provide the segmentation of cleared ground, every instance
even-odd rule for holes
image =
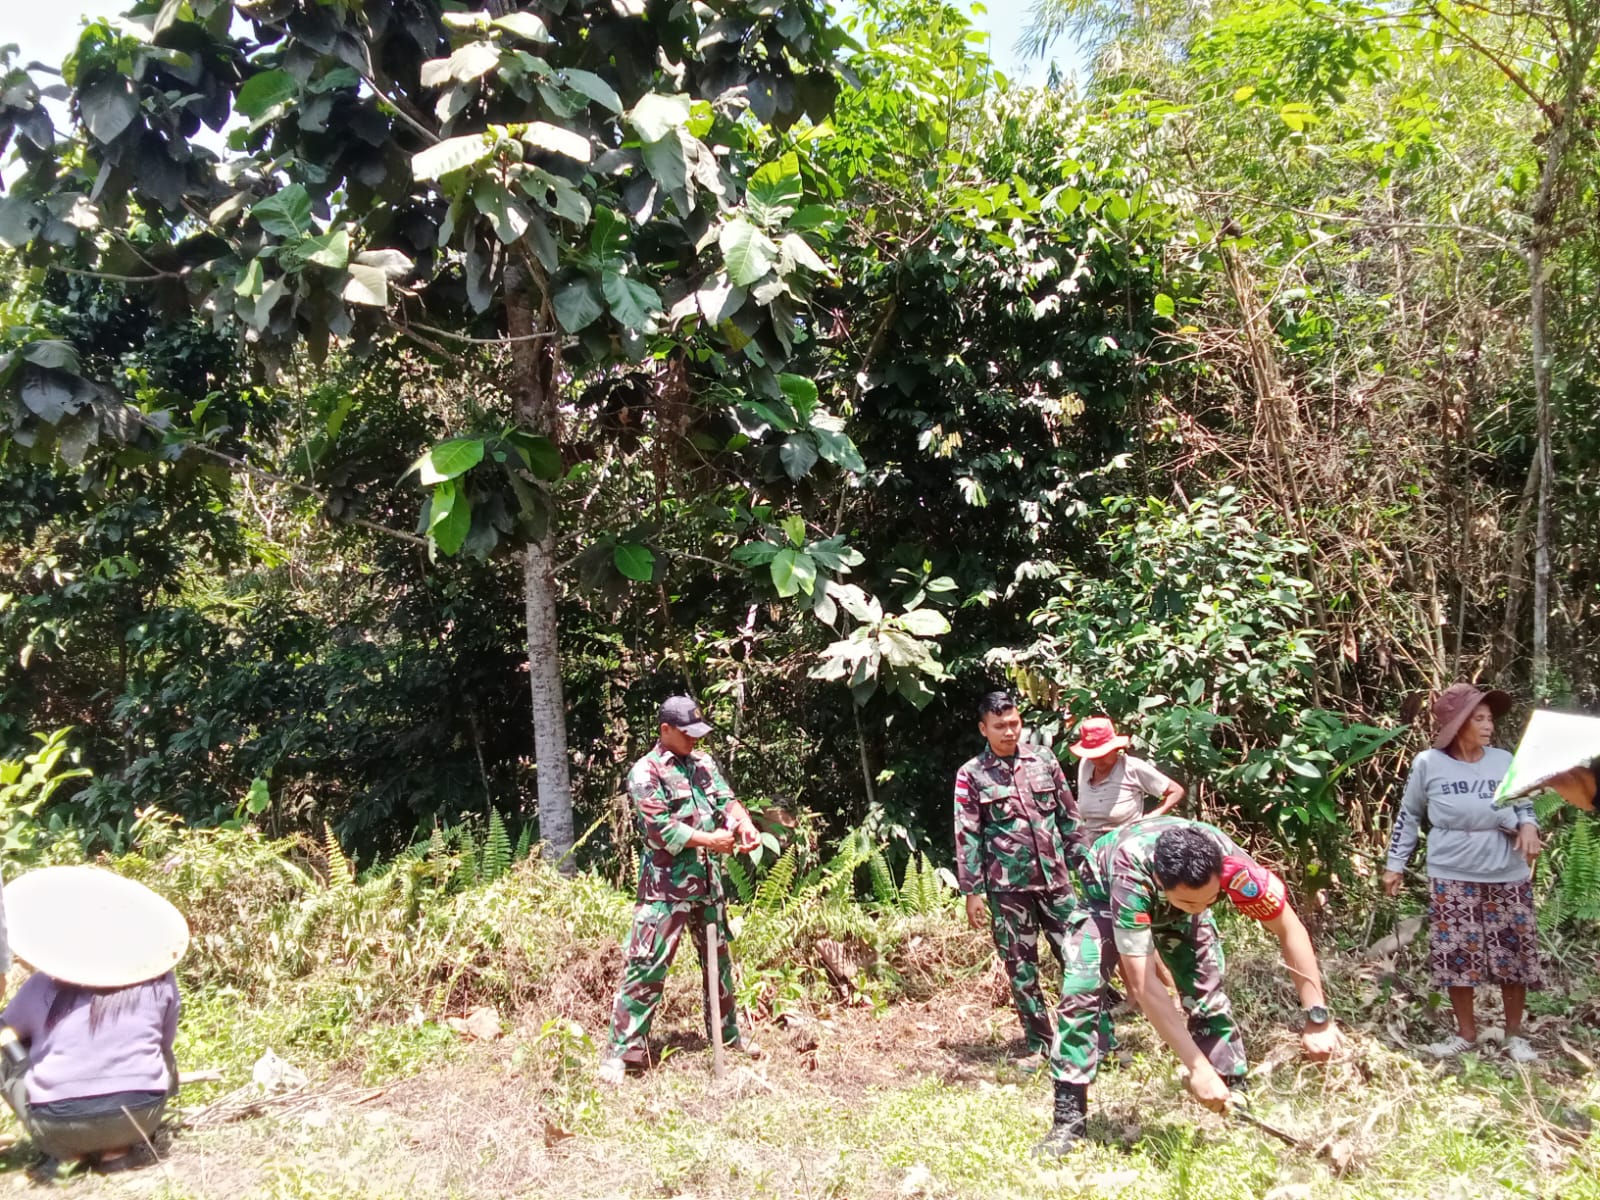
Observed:
[[[877,1012],[845,1006],[758,1029],[769,1056],[714,1084],[703,1039],[670,1036],[660,1065],[615,1091],[598,1091],[591,1080],[605,987],[599,978],[574,988],[568,1012],[528,1014],[494,1042],[470,1042],[435,1025],[371,1029],[363,1037],[364,1070],[312,1068],[306,1088],[243,1119],[223,1121],[257,1046],[247,1038],[234,1045],[226,1082],[197,1090],[187,1107],[201,1122],[164,1145],[160,1164],[116,1177],[72,1177],[55,1185],[77,1195],[188,1198],[586,1197],[1008,1197],[1013,1196],[1350,1198],[1522,1196],[1600,1197],[1600,1142],[1586,1132],[1588,1110],[1600,1113],[1592,1010],[1576,977],[1541,1003],[1533,1034],[1546,1059],[1530,1074],[1491,1054],[1437,1067],[1398,1043],[1432,1020],[1387,968],[1337,963],[1337,997],[1354,1033],[1350,1057],[1326,1070],[1301,1065],[1281,1011],[1247,1001],[1257,1113],[1305,1141],[1292,1149],[1244,1125],[1205,1114],[1182,1094],[1169,1054],[1153,1052],[1150,1029],[1136,1016],[1119,1022],[1134,1062],[1104,1075],[1093,1093],[1092,1143],[1060,1164],[1040,1164],[1027,1153],[1049,1120],[1049,1084],[1010,1067],[1015,1023],[992,977],[966,980],[925,1001],[899,1003]],[[1235,994],[1272,993],[1273,963],[1256,944],[1233,967]],[[196,1006],[192,1043],[227,1059],[226,1022],[221,1001]],[[664,1024],[669,1032],[694,1026],[688,970],[679,970]],[[0,1156],[0,1189],[32,1190],[25,1142]]]

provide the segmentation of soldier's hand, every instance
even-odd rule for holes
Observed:
[[[966,898],[966,913],[969,926],[975,930],[981,931],[987,926],[987,907],[983,896],[970,894]]]
[[[1197,1101],[1212,1112],[1221,1113],[1226,1110],[1230,1094],[1227,1086],[1218,1073],[1207,1062],[1196,1072],[1189,1072],[1185,1079],[1186,1087]]]
[[[725,855],[734,853],[737,847],[737,843],[734,833],[726,829],[720,829],[703,835],[705,848],[712,852]]]
[[[747,853],[757,848],[760,844],[760,834],[752,822],[747,821],[740,825],[736,833],[737,847],[740,851]]]
[[[1343,1036],[1336,1023],[1330,1020],[1326,1025],[1303,1029],[1301,1034],[1302,1050],[1305,1057],[1312,1062],[1326,1061],[1343,1050],[1344,1046]]]

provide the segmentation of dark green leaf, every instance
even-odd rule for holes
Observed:
[[[612,209],[601,207],[595,211],[594,222],[590,238],[590,248],[593,256],[604,268],[619,269],[624,263],[623,248],[627,242],[628,228],[626,220]]]
[[[779,387],[795,411],[801,424],[809,424],[812,413],[816,410],[819,394],[816,384],[809,378],[795,374],[783,373],[778,376]]]
[[[94,83],[79,94],[79,105],[84,123],[93,137],[102,144],[111,142],[127,129],[139,113],[139,102],[130,81],[120,75]]]
[[[480,213],[488,217],[497,236],[502,243],[509,244],[521,238],[529,226],[531,215],[525,205],[496,180],[488,179],[479,182],[473,192],[473,203]]]
[[[798,480],[807,475],[817,461],[818,451],[816,443],[809,433],[794,433],[779,448],[779,459],[786,473],[791,480]]]
[[[718,326],[725,320],[735,315],[743,305],[747,296],[746,289],[734,287],[724,276],[714,283],[700,289],[696,294],[696,302],[706,320],[713,326]]]
[[[310,197],[305,187],[298,183],[291,183],[252,207],[251,213],[265,231],[286,238],[306,235],[312,227],[312,209]]]
[[[794,213],[804,195],[797,154],[790,152],[777,161],[764,165],[751,176],[746,193],[746,207],[756,222],[768,228],[775,228]]]
[[[80,370],[79,358],[76,351],[68,342],[52,339],[44,339],[26,343],[21,350],[24,359],[39,366],[76,373]]]
[[[564,285],[554,293],[552,301],[557,319],[564,331],[574,334],[586,327],[603,314],[604,308],[593,280],[585,276]]]
[[[662,310],[660,296],[647,284],[609,269],[602,274],[602,290],[612,314],[625,328],[648,333],[656,330],[655,315]]]
[[[55,424],[78,407],[73,382],[70,377],[54,371],[32,367],[25,370],[19,394],[24,406],[48,423]]]
[[[15,249],[24,246],[43,228],[46,218],[45,210],[40,206],[14,196],[0,197],[0,242]]]
[[[628,122],[636,130],[642,142],[651,142],[659,140],[686,123],[690,117],[691,98],[685,95],[670,95],[658,93],[646,93],[627,115]]]
[[[733,284],[744,288],[765,276],[777,260],[778,248],[774,242],[753,225],[741,219],[735,219],[723,226],[719,236],[719,244],[726,262],[728,275]]]
[[[657,141],[644,143],[642,154],[647,170],[668,195],[673,198],[684,215],[693,208],[693,196],[686,188],[687,178],[687,166],[683,144],[678,136],[667,136]]]
[[[810,556],[801,551],[786,547],[778,551],[769,564],[771,577],[780,597],[790,597],[803,590],[809,595],[814,587],[816,576],[816,566]]]
[[[588,71],[568,68],[556,72],[556,78],[560,83],[617,114],[622,113],[622,103],[616,91],[601,77]]]
[[[618,571],[626,577],[639,582],[648,582],[652,577],[655,558],[650,549],[638,544],[619,544],[614,549],[613,560]]]
[[[537,44],[547,44],[553,40],[546,25],[537,15],[527,12],[511,12],[490,22],[493,27],[504,30],[525,41]]]
[[[865,464],[857,448],[851,439],[845,434],[812,426],[810,431],[817,443],[820,454],[823,458],[845,470],[859,474],[865,471]]]
[[[249,298],[259,297],[264,287],[264,275],[260,258],[252,258],[235,282],[234,290],[237,295]]]
[[[267,810],[270,805],[270,796],[267,781],[259,776],[252,779],[243,804],[245,810],[253,815],[259,815]]]
[[[490,156],[493,143],[485,134],[471,134],[447,139],[414,155],[411,161],[413,176],[420,181],[437,180],[453,172],[478,164]]]
[[[481,462],[485,451],[484,441],[480,438],[456,438],[440,443],[421,456],[412,467],[418,471],[421,482],[427,486],[456,478]]]
[[[514,430],[507,435],[507,440],[513,444],[526,467],[537,479],[554,480],[561,476],[564,467],[559,450],[549,438],[521,430]]]
[[[344,269],[348,263],[349,237],[347,229],[339,228],[320,235],[308,237],[297,244],[287,247],[280,257],[280,261],[289,269],[309,263],[337,270]]]
[[[252,120],[259,118],[270,109],[292,98],[297,94],[298,86],[295,78],[288,70],[276,69],[254,75],[240,88],[234,103],[235,111]]]
[[[770,563],[777,553],[779,548],[765,541],[744,544],[735,548],[731,555],[734,561],[750,566],[758,566]]]
[[[782,401],[767,401],[755,399],[739,400],[739,407],[749,411],[766,424],[782,432],[791,433],[799,430],[799,424],[794,415]]]
[[[459,552],[471,527],[472,506],[470,501],[454,480],[445,480],[434,489],[429,517],[429,535],[440,550],[449,556]]]

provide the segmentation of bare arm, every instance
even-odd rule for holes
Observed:
[[[1161,796],[1161,803],[1151,816],[1163,816],[1175,809],[1182,801],[1186,794],[1186,789],[1176,781],[1169,780]]]
[[[1303,1009],[1325,1005],[1325,995],[1321,983],[1320,968],[1308,933],[1294,909],[1286,904],[1281,914],[1264,923],[1278,939],[1285,964],[1289,971]],[[1343,1048],[1343,1037],[1336,1023],[1331,1020],[1317,1027],[1308,1023],[1301,1031],[1302,1048],[1306,1057],[1314,1061],[1326,1060]]]
[[[1264,923],[1274,934],[1279,942],[1283,957],[1300,1000],[1302,1008],[1323,1005],[1325,1000],[1320,977],[1320,968],[1308,933],[1293,907],[1285,905],[1283,911],[1276,917]]]
[[[1189,1034],[1186,1016],[1171,995],[1160,983],[1154,965],[1155,955],[1131,955],[1124,952],[1120,957],[1121,973],[1130,993],[1162,1039],[1192,1074],[1212,1070],[1208,1059]]]

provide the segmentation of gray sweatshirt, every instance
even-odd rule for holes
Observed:
[[[1430,878],[1495,883],[1519,882],[1530,878],[1529,866],[1515,850],[1513,839],[1520,824],[1537,824],[1531,802],[1497,810],[1492,804],[1494,794],[1511,763],[1511,753],[1491,746],[1476,763],[1462,762],[1442,750],[1428,749],[1417,756],[1410,771],[1389,846],[1387,869],[1404,872],[1415,850],[1424,814],[1429,824],[1426,864]]]

